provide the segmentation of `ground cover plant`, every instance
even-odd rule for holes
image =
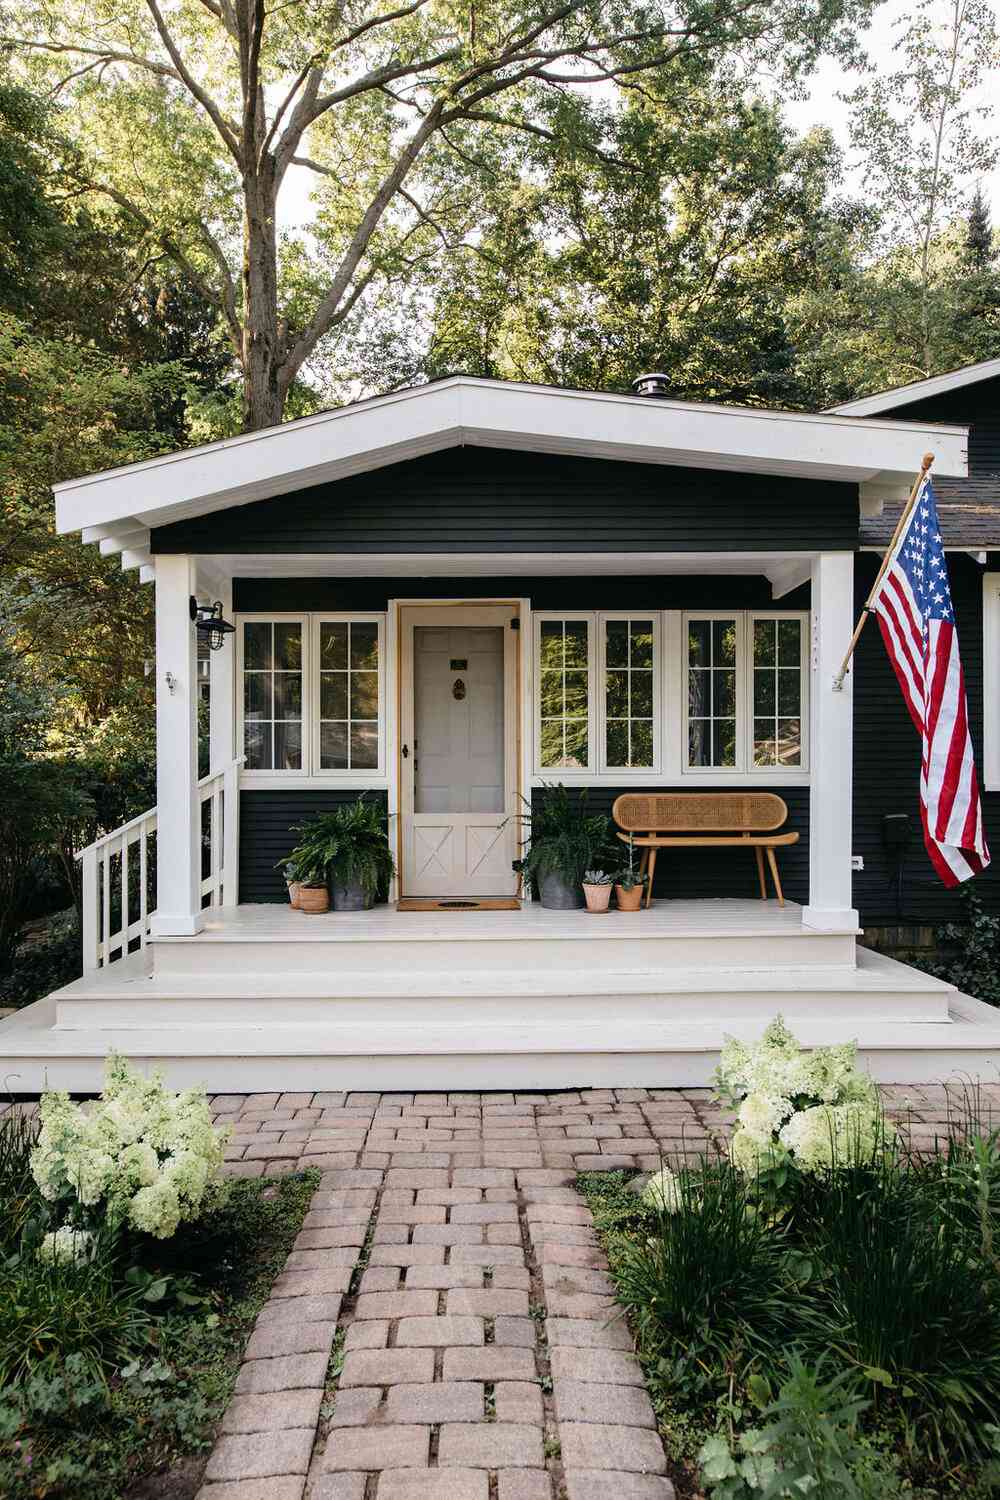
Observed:
[[[992,1494],[1000,1484],[1000,1133],[978,1114],[972,1099],[956,1110],[937,1153],[915,1155],[881,1113],[876,1092],[856,1071],[849,1048],[821,1049],[805,1056],[783,1025],[776,1022],[758,1047],[730,1046],[723,1054],[718,1090],[737,1110],[729,1153],[654,1175],[639,1194],[624,1172],[581,1177],[647,1377],[678,1486],[728,1500],[813,1493],[820,1497]]]
[[[198,1205],[191,1200],[191,1161],[180,1163],[186,1186],[177,1199],[170,1184],[171,1170],[203,1126],[204,1097],[193,1092],[174,1096],[115,1062],[106,1104],[76,1118],[76,1107],[57,1095],[47,1107],[41,1134],[15,1110],[0,1117],[0,1257],[5,1287],[0,1303],[0,1493],[8,1500],[139,1500],[153,1495],[185,1500],[196,1493],[218,1419],[230,1397],[243,1348],[257,1313],[296,1236],[319,1178],[314,1170],[276,1180],[237,1180],[220,1192],[214,1170],[208,1169]],[[156,1192],[132,1212],[144,1185],[129,1179],[130,1146],[156,1156]],[[131,1143],[104,1151],[113,1118]],[[127,1106],[138,1098],[143,1090],[149,1107],[137,1122]],[[177,1225],[166,1235],[136,1226],[137,1217],[165,1231],[177,1207]],[[155,1148],[148,1138],[159,1120],[160,1139],[182,1149]],[[202,1161],[216,1149],[205,1135]],[[146,1156],[144,1176],[155,1170]]]

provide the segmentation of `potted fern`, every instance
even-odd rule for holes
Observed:
[[[579,909],[584,905],[583,878],[586,871],[596,866],[609,848],[610,836],[609,821],[606,815],[590,813],[585,788],[573,799],[563,784],[543,786],[540,804],[522,817],[530,826],[526,854],[516,863],[525,878],[537,880],[542,907],[549,909]]]
[[[327,812],[317,814],[292,830],[300,835],[300,842],[288,857],[298,869],[322,870],[329,885],[334,910],[365,910],[373,905],[378,892],[386,887],[396,870],[388,840],[385,814],[381,804],[362,798]],[[308,886],[305,882],[298,893],[301,906]]]

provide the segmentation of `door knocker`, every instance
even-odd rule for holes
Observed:
[[[464,682],[461,678],[457,678],[452,686],[453,697],[458,701],[464,700],[466,694],[466,687]]]

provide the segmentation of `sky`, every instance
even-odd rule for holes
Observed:
[[[848,148],[848,111],[836,95],[855,86],[858,76],[846,73],[835,60],[826,60],[811,79],[808,96],[800,100],[785,100],[785,116],[797,130],[804,132],[816,124],[828,124],[844,149]],[[866,41],[869,54],[876,66],[889,71],[894,67],[893,42],[899,22],[912,12],[912,4],[905,0],[885,0],[876,11]],[[317,179],[308,169],[292,167],[288,173],[279,202],[279,216],[282,227],[306,226],[314,215],[308,197]],[[1000,165],[981,185],[991,207],[994,227],[1000,229],[1000,170]],[[848,188],[861,186],[857,170],[848,158]],[[934,0],[934,9],[944,17],[951,12],[951,0]],[[1000,76],[992,79],[992,94],[1000,95]],[[990,5],[1000,16],[1000,0],[989,0]],[[994,122],[994,129],[1000,131],[999,115]],[[983,103],[989,102],[987,90],[983,90]]]

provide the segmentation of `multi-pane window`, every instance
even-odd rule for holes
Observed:
[[[319,770],[377,770],[379,758],[379,654],[378,625],[376,621],[320,620],[319,625]]]
[[[650,617],[638,618],[606,618],[604,622],[605,675],[604,682],[604,763],[609,768],[648,768],[654,766],[654,620]]]
[[[740,624],[736,617],[688,618],[686,637],[687,718],[688,738],[687,763],[690,768],[736,768],[738,761],[737,667]]]
[[[539,623],[539,758],[542,769],[587,770],[590,759],[590,622],[586,619],[542,619]]]
[[[802,763],[802,624],[799,618],[777,618],[755,617],[752,626],[752,762],[755,767],[799,767]]]
[[[245,621],[243,625],[243,710],[245,766],[247,770],[301,770],[303,766],[303,630],[301,622]]]

